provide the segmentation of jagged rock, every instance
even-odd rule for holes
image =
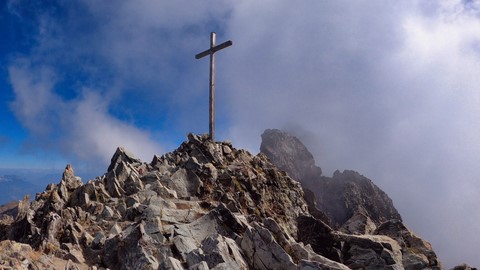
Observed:
[[[404,262],[403,262],[405,269],[420,269],[427,268],[440,269],[442,266],[432,248],[431,244],[412,233],[400,220],[389,220],[375,230],[374,234],[388,236],[396,240],[402,248],[402,252],[404,257]]]
[[[132,153],[128,152],[125,148],[121,147],[118,147],[115,152],[111,160],[111,163],[108,168],[107,171],[108,172],[112,171],[113,169],[123,162],[130,163],[141,163],[141,161],[135,157]]]
[[[477,268],[472,267],[466,264],[462,264],[462,265],[455,266],[455,267],[450,270],[477,270]]]
[[[170,179],[162,180],[163,184],[168,188],[173,189],[176,193],[178,197],[183,198],[196,195],[199,191],[199,189],[202,185],[202,183],[198,177],[192,172],[182,168],[178,170],[172,175]]]
[[[74,171],[70,164],[69,163],[66,167],[64,172],[62,176],[62,180],[60,183],[60,185],[64,184],[66,188],[69,192],[76,189],[76,188],[80,187],[83,183],[81,180],[81,178],[74,175]]]
[[[345,222],[339,230],[345,233],[352,234],[373,234],[377,228],[374,222],[365,214],[358,212],[357,212],[346,222]]]
[[[299,139],[285,132],[274,129],[268,129],[262,135],[262,141],[260,149],[275,165],[284,170],[295,179],[301,182],[304,187],[311,190],[316,195],[316,207],[327,216],[333,227],[339,228],[355,215],[359,214],[363,214],[369,217],[372,222],[377,226],[390,219],[401,219],[400,215],[393,205],[392,200],[379,188],[370,180],[356,172],[347,170],[342,173],[337,170],[332,177],[326,177],[321,175],[321,169],[315,165],[315,161],[312,155]],[[358,233],[367,233],[366,231]],[[370,229],[367,225],[366,229]]]
[[[64,259],[77,264],[81,264],[85,263],[85,259],[84,259],[83,255],[77,246],[74,246],[70,243],[63,243],[60,248],[65,251],[68,252],[64,255]]]
[[[108,192],[110,196],[119,198],[120,197],[125,194],[125,192],[121,186],[120,182],[117,179],[116,175],[114,171],[110,171],[107,175],[105,179],[105,183],[106,189]]]
[[[197,244],[196,244],[194,239],[192,238],[181,235],[178,235],[173,238],[173,243],[177,251],[179,252],[185,262],[187,259],[187,254],[196,249],[197,249]]]
[[[271,233],[266,229],[258,224],[254,224],[254,228],[248,228],[246,231],[241,243],[241,246],[245,253],[247,260],[252,267],[256,269],[294,269],[296,266],[289,254],[278,244]]]
[[[317,260],[313,261],[305,260],[301,260],[298,267],[298,270],[312,270],[319,269],[340,270],[346,270],[351,269],[346,266],[332,261],[327,260],[325,261],[323,260],[319,261]]]
[[[207,262],[203,261],[201,262],[196,264],[189,267],[188,269],[191,270],[209,270],[209,268]]]
[[[25,269],[33,270],[52,269],[78,269],[81,267],[86,270],[87,268],[86,264],[79,264],[60,258],[47,255],[34,250],[30,245],[15,242],[10,240],[0,241],[0,269],[24,270]]]
[[[168,257],[164,263],[162,264],[160,268],[162,269],[177,270],[184,270],[184,269],[181,262],[178,260],[172,257]]]
[[[262,139],[260,150],[263,153],[279,168],[288,172],[290,176],[299,181],[313,181],[323,174],[321,168],[316,166],[313,156],[299,139],[285,132],[275,129],[268,129],[261,135]]]
[[[329,225],[331,224],[330,218],[317,207],[317,200],[314,192],[307,188],[304,188],[304,198],[307,203],[309,211],[311,215]]]
[[[356,172],[347,170],[343,172],[336,171],[332,177],[321,176],[321,171],[315,164],[313,157],[306,147],[295,137],[278,130],[266,130],[262,136],[261,152],[265,153],[271,161],[280,168],[285,170],[301,182],[307,188],[312,190],[313,195],[309,191],[305,191],[305,198],[309,206],[310,213],[327,223],[331,222],[333,226],[346,233],[359,235],[368,234],[382,234],[390,236],[398,242],[402,248],[403,256],[403,267],[410,269],[422,269],[426,267],[441,267],[435,254],[428,243],[415,236],[402,225],[400,216],[394,207],[390,198],[370,180]],[[376,255],[367,249],[366,254],[371,253],[370,257]],[[324,219],[323,213],[329,217]],[[316,245],[312,244],[315,250]],[[399,220],[396,224],[394,220]],[[387,225],[393,223],[397,225]],[[315,200],[316,204],[311,201]]]
[[[394,207],[392,201],[387,194],[378,188],[372,181],[356,172],[347,170],[342,172],[336,171],[332,178],[322,177],[317,183],[316,193],[318,206],[326,213],[337,226],[341,226],[357,213],[364,214],[369,217],[374,224],[379,225],[388,220],[393,219],[401,220],[399,213]]]
[[[243,258],[241,250],[235,241],[231,239],[218,234],[214,234],[209,236],[202,241],[201,248],[190,251],[187,257],[187,262],[189,266],[193,266],[203,262],[205,262],[209,268],[216,269],[246,269],[248,268],[247,264]]]
[[[126,229],[123,236],[116,236],[105,241],[104,258],[104,263],[110,267],[108,268],[119,269],[158,269],[159,264],[154,254],[156,249],[151,239],[145,231],[143,224],[139,223],[140,224],[133,224]]]
[[[264,153],[254,156],[244,150],[237,150],[228,142],[212,142],[208,137],[189,134],[188,139],[174,151],[154,158],[150,164],[143,163],[123,148],[118,148],[106,173],[82,185],[74,175],[71,166],[67,166],[60,183],[50,185],[31,202],[28,197],[19,204],[17,218],[0,222],[0,238],[14,240],[8,245],[16,245],[16,241],[22,242],[37,256],[27,257],[24,264],[33,269],[266,269],[312,269],[387,268],[420,267],[427,261],[429,268],[436,257],[429,257],[428,246],[419,242],[399,225],[379,226],[372,235],[354,235],[337,232],[328,225],[328,220],[315,205],[315,196],[303,192],[299,183],[270,163]],[[356,215],[344,227],[349,233],[367,230],[367,223]],[[15,259],[3,249],[0,241],[0,269],[3,261],[16,263],[25,259]],[[424,247],[426,252],[409,252],[407,246]],[[39,262],[38,258],[52,263]],[[399,246],[396,241],[405,243]]]
[[[310,216],[298,216],[298,227],[299,229],[298,240],[302,242],[311,246],[315,252],[332,260],[336,261],[340,261],[341,256],[339,251],[340,247],[333,234],[333,230],[327,225],[321,221],[314,218]]]
[[[348,235],[340,233],[336,234],[337,241],[344,243],[342,247],[341,254],[343,263],[352,269],[403,269],[402,262],[402,256],[401,249],[397,242],[389,237],[377,235]]]
[[[0,219],[6,218],[7,220],[16,216],[18,212],[18,208],[19,202],[17,201],[12,201],[8,203],[3,205],[0,205]]]

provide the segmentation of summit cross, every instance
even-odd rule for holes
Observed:
[[[214,142],[215,132],[215,73],[215,59],[214,54],[218,51],[228,47],[232,45],[232,41],[230,40],[216,46],[215,47],[216,39],[216,33],[211,31],[210,40],[210,48],[196,55],[195,58],[198,59],[202,58],[210,54],[210,68],[209,91],[209,138]]]

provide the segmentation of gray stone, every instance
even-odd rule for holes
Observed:
[[[121,197],[125,192],[121,186],[119,182],[116,177],[116,175],[114,171],[112,171],[108,173],[105,179],[105,186],[110,196],[115,197]]]
[[[288,247],[291,252],[292,257],[293,257],[300,261],[298,268],[301,269],[339,269],[346,270],[351,269],[346,266],[338,262],[331,260],[320,255],[314,252],[312,248],[309,245],[305,246],[301,243],[292,242]]]
[[[374,222],[366,215],[362,213],[357,212],[346,222],[344,223],[340,229],[342,232],[350,234],[370,234],[374,233],[377,227],[376,226]]]
[[[98,249],[102,248],[104,244],[106,239],[105,236],[103,232],[97,232],[92,242],[92,248],[97,249]]]
[[[405,267],[413,267],[416,265],[421,265],[425,264],[425,257],[428,262],[427,265],[434,268],[443,268],[432,248],[431,244],[417,236],[412,232],[399,220],[390,220],[380,225],[375,231],[374,234],[389,236],[397,241],[402,248],[403,255],[406,259],[405,263],[406,263]]]
[[[188,170],[197,170],[201,168],[201,165],[200,165],[195,157],[189,157],[185,165],[185,168]]]
[[[202,182],[196,174],[191,171],[188,171],[182,168],[176,171],[170,178],[162,179],[161,183],[168,188],[174,190],[179,198],[185,198],[191,196],[193,196],[199,192],[199,188],[202,186]]]
[[[155,191],[160,197],[167,199],[174,199],[178,198],[177,193],[175,190],[167,188],[159,181],[153,183],[151,189]]]
[[[141,176],[140,180],[146,184],[150,183],[150,184],[160,180],[160,178],[156,171],[152,171],[154,172],[148,172]]]
[[[466,264],[463,264],[456,266],[450,270],[477,270],[477,268],[472,267]]]
[[[139,159],[135,158],[135,156],[123,147],[118,147],[111,160],[111,164],[109,166],[107,171],[109,172],[111,171],[122,162],[131,163],[139,163],[140,161]]]
[[[231,148],[225,145],[223,145],[222,148],[224,154],[227,155],[228,155],[232,153],[232,150],[230,149]]]
[[[64,256],[62,257],[66,260],[73,261],[74,263],[81,264],[85,263],[85,260],[83,255],[81,251],[78,246],[74,246],[73,244],[69,243],[64,243],[59,247],[66,252]]]
[[[178,235],[173,238],[173,243],[175,247],[178,251],[182,257],[184,261],[187,261],[187,254],[194,250],[198,248],[196,243],[194,239],[193,238],[185,237],[187,236]]]
[[[50,213],[48,216],[48,222],[46,234],[46,237],[50,242],[54,243],[58,242],[57,237],[58,232],[59,232],[62,225],[62,221],[60,216],[56,213]]]
[[[116,223],[115,222],[109,231],[109,236],[110,238],[121,233],[122,232],[122,228]]]
[[[191,133],[190,132],[187,136],[187,137],[189,141],[190,142],[197,145],[201,145],[203,142],[204,138],[201,136]]]
[[[116,265],[109,266],[109,268],[115,269],[119,268],[124,269],[158,269],[159,263],[153,254],[155,253],[157,249],[153,243],[152,239],[145,231],[144,227],[141,223],[136,225],[132,225],[124,231],[126,232],[120,240],[122,244],[118,248],[117,254],[116,256],[118,260]],[[109,241],[106,241],[106,248]]]
[[[344,264],[353,269],[363,268],[368,269],[403,269],[401,248],[396,241],[387,236],[365,235],[350,235],[338,234],[337,236],[340,241],[344,242],[343,256],[349,259],[344,261]]]
[[[68,259],[67,263],[64,269],[67,270],[80,270],[80,268],[76,265],[69,259]]]
[[[204,166],[206,170],[208,175],[210,176],[212,181],[216,181],[218,177],[218,173],[217,170],[214,165],[210,163],[205,163]]]
[[[419,270],[423,269],[428,268],[429,264],[428,258],[425,255],[421,254],[409,253],[407,253],[403,255],[402,263],[405,270]]]
[[[186,257],[188,265],[192,266],[205,261],[210,269],[247,269],[248,265],[242,256],[242,252],[234,240],[217,234],[215,234],[208,237],[203,241],[200,249],[192,250]]]
[[[177,196],[180,198],[184,198],[189,196],[189,194],[187,188],[187,184],[188,180],[187,175],[187,171],[184,169],[179,169],[172,175],[170,181],[161,183],[172,189],[176,191]]]
[[[196,264],[189,267],[188,269],[191,270],[209,270],[208,264],[204,261],[201,262]]]
[[[82,182],[80,177],[76,177],[74,174],[74,171],[70,164],[68,164],[65,169],[64,174],[63,172],[61,184],[65,186],[67,190],[68,191],[72,191],[79,187],[83,185],[83,182]]]
[[[137,174],[133,171],[132,170],[130,174],[127,178],[124,183],[126,195],[129,195],[134,194],[144,189],[144,187],[143,183],[139,178]]]
[[[298,270],[315,270],[319,269],[340,270],[349,270],[350,268],[339,263],[328,263],[317,261],[300,260],[298,267]]]
[[[111,208],[109,206],[105,205],[102,212],[100,216],[101,217],[104,219],[110,219],[114,217],[115,213],[115,211]]]
[[[257,224],[255,224],[253,228],[247,228],[241,242],[242,249],[250,265],[257,269],[292,269],[296,267],[291,257],[275,240],[272,234],[266,229]]]
[[[184,270],[184,269],[181,262],[178,260],[172,257],[168,257],[164,263],[163,262],[160,268],[162,269],[177,270]]]

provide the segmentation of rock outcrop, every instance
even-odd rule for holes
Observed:
[[[332,177],[322,176],[320,167],[316,165],[313,156],[299,139],[285,132],[274,129],[268,129],[262,135],[262,143],[260,149],[275,165],[284,170],[295,179],[300,181],[305,190],[305,198],[309,206],[310,213],[316,217],[330,224],[341,232],[348,234],[361,235],[362,239],[382,236],[387,236],[395,242],[390,251],[396,250],[395,261],[400,260],[402,265],[407,269],[417,269],[440,268],[441,266],[430,244],[412,233],[403,225],[401,217],[388,195],[367,178],[354,171],[346,170],[342,172],[336,171]],[[398,250],[402,253],[401,259],[397,256]]]
[[[450,270],[477,270],[477,268],[473,267],[470,266],[466,264],[462,264],[462,265],[455,266],[455,267]]]
[[[0,221],[0,268],[12,269],[303,269],[436,269],[439,265],[428,244],[404,229],[401,224],[393,223],[378,227],[372,235],[356,235],[337,231],[309,211],[315,205],[307,202],[300,184],[268,161],[264,153],[254,156],[246,151],[236,149],[228,142],[211,142],[207,137],[189,134],[188,139],[177,150],[155,158],[149,163],[142,162],[123,148],[118,148],[105,174],[84,184],[75,176],[71,166],[67,166],[59,183],[50,185],[32,201],[27,197],[18,204],[16,216]],[[424,249],[416,251],[420,244]]]
[[[369,179],[356,172],[347,170],[343,172],[336,171],[332,177],[322,176],[320,167],[316,165],[313,156],[300,140],[286,132],[275,129],[268,129],[262,135],[262,141],[260,149],[276,166],[285,171],[296,180],[301,182],[303,187],[310,190],[314,193],[316,207],[327,216],[335,228],[341,228],[350,233],[360,233],[371,232],[379,225],[388,220],[393,219],[401,220],[401,216],[395,208],[390,198]]]
[[[315,193],[317,200],[317,205],[333,222],[336,226],[343,227],[347,232],[356,233],[354,232],[365,233],[363,226],[361,230],[347,230],[350,228],[354,229],[358,223],[359,218],[364,219],[365,229],[373,228],[368,223],[373,223],[376,227],[384,222],[392,219],[401,220],[401,216],[396,209],[388,195],[377,186],[369,179],[354,171],[346,170],[342,172],[336,171],[332,177],[319,177],[315,183],[308,186]]]

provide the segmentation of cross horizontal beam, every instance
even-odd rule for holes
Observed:
[[[212,54],[216,52],[232,45],[233,44],[231,40],[229,40],[225,42],[216,46],[206,50],[196,55],[195,58],[198,59],[202,58],[208,55]]]

